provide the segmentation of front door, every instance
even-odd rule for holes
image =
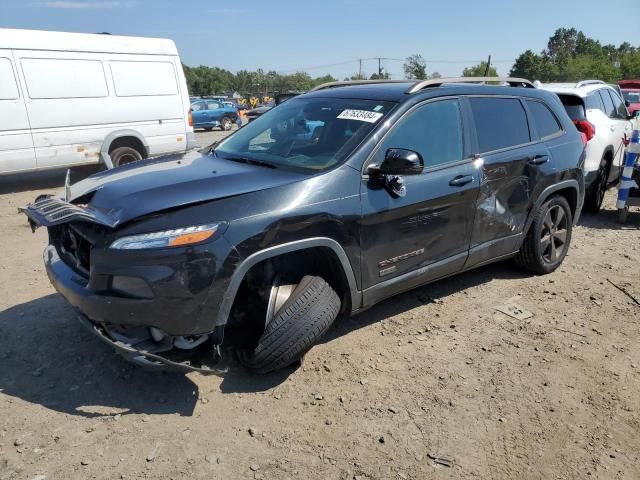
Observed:
[[[425,103],[417,106],[406,114],[381,142],[368,163],[381,163],[388,149],[403,148],[418,152],[424,159],[425,168],[422,174],[403,177],[407,194],[403,197],[395,195],[373,178],[363,177],[361,233],[363,286],[365,290],[365,305],[401,291],[460,270],[468,254],[470,231],[479,184],[476,166],[466,155],[462,110],[458,99],[450,98]]]
[[[23,170],[30,170],[36,168],[35,150],[24,98],[20,93],[15,72],[12,53],[8,50],[0,50],[0,173],[17,172]]]

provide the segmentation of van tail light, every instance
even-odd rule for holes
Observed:
[[[188,112],[188,125],[191,127],[193,127],[193,118],[192,111],[191,107]]]
[[[585,145],[595,136],[596,130],[594,125],[590,122],[586,120],[574,120],[573,122],[579,132],[582,134],[583,142]]]

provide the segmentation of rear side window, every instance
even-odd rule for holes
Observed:
[[[623,101],[617,93],[611,90],[607,90],[611,97],[614,104],[615,110],[616,111],[615,116],[616,118],[625,119],[627,118],[627,111]]]
[[[111,61],[110,66],[115,88],[116,95],[120,97],[137,96],[152,96],[173,95],[177,94],[177,83],[174,66],[169,62],[155,62]]]
[[[384,140],[376,155],[376,162],[380,163],[384,158],[386,151],[391,148],[404,148],[418,152],[423,158],[426,169],[427,168],[463,160],[463,144],[462,123],[459,102],[455,100],[441,100],[420,106],[403,118],[394,128]]]
[[[605,113],[605,107],[601,95],[596,91],[587,95],[584,100],[586,109],[596,109],[601,111],[601,112]]]
[[[600,93],[605,106],[605,114],[613,119],[616,115],[616,110],[612,100],[606,89],[602,89],[598,91]]]
[[[546,105],[538,101],[528,100],[527,104],[532,115],[534,124],[535,124],[537,132],[540,138],[547,138],[561,131],[561,127],[555,116]]]
[[[106,81],[102,63],[96,60],[24,58],[20,61],[26,82],[29,97],[33,99],[91,98],[107,97],[108,93]]]
[[[214,102],[211,101],[207,102],[207,107],[209,110],[213,110],[222,108],[222,105],[218,102],[212,101]]]
[[[479,153],[483,153],[524,144],[531,142],[526,113],[519,99],[495,98],[470,98],[470,103],[473,114],[477,137]]]
[[[585,106],[583,102],[582,98],[574,95],[558,95],[567,113],[572,120],[585,120]]]
[[[18,90],[11,61],[7,58],[0,58],[0,100],[14,100],[18,98]]]

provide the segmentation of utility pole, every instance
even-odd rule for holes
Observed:
[[[381,59],[382,58],[378,57],[378,78],[380,79],[382,76]]]
[[[486,77],[488,76],[491,64],[491,55],[489,55],[488,58],[487,62],[484,76]]]
[[[359,70],[358,79],[362,79],[362,59],[359,59]]]

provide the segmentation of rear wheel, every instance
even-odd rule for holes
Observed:
[[[524,268],[538,274],[544,274],[551,273],[560,266],[567,253],[571,239],[573,222],[571,209],[566,199],[561,196],[554,196],[540,206],[529,229],[516,260]]]
[[[283,368],[300,359],[322,336],[329,328],[339,313],[341,305],[340,299],[335,291],[323,278],[316,276],[304,276],[297,285],[289,282],[280,282],[276,279],[271,287],[265,317],[266,326],[255,347],[249,351],[241,351],[239,355],[240,360],[244,365],[258,373],[266,373]]]
[[[585,198],[585,210],[591,213],[597,213],[600,211],[608,185],[609,167],[609,163],[605,162],[599,169],[597,177],[591,186],[588,193]]]
[[[134,148],[128,147],[116,147],[110,154],[111,159],[114,167],[120,166],[129,163],[136,161],[142,160],[143,158],[142,154]]]
[[[230,118],[225,116],[225,117],[222,118],[220,122],[220,126],[222,131],[226,131],[230,130],[232,126],[232,122]]]

